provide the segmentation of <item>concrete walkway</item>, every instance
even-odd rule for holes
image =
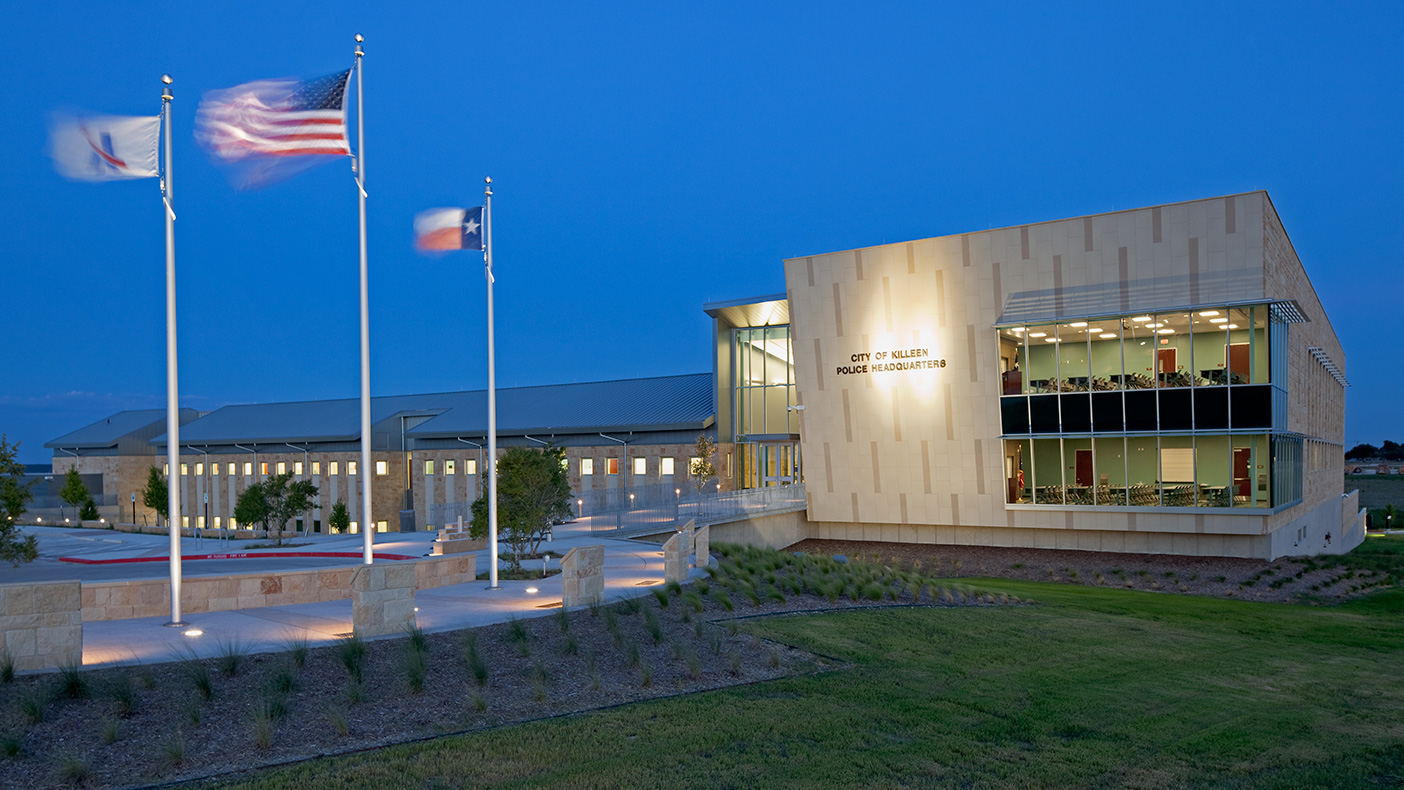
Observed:
[[[185,615],[187,628],[165,627],[168,616],[84,623],[83,665],[96,666],[164,662],[190,656],[213,657],[235,643],[245,653],[283,651],[291,640],[305,639],[310,646],[327,645],[352,631],[350,590],[346,599],[327,602]],[[8,565],[0,573],[0,582],[78,579],[87,581],[167,577],[169,570],[166,561],[92,565],[60,563],[57,556],[103,559],[165,556],[168,541],[166,537],[44,527],[25,530],[40,537],[42,558],[14,575],[30,578],[11,578]],[[532,581],[501,581],[494,591],[482,580],[416,592],[418,623],[426,631],[447,631],[554,613],[561,601],[560,574]],[[605,540],[591,536],[587,523],[558,526],[553,541],[541,549],[563,554],[577,546],[600,544],[605,547],[605,601],[641,596],[664,581],[662,550],[654,544],[627,540]],[[295,558],[278,556],[290,552],[360,552],[361,535],[301,537],[291,542],[309,544],[285,549],[255,550],[256,559],[185,561],[183,577],[357,565],[355,558]],[[429,555],[434,533],[377,533],[373,551],[421,557]],[[182,555],[245,551],[237,542],[182,539]],[[486,572],[487,551],[477,552],[479,573]],[[540,562],[524,564],[534,571]]]

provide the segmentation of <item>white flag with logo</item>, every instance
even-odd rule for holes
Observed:
[[[98,181],[152,177],[158,175],[158,149],[160,117],[98,116],[64,116],[55,118],[51,127],[51,153],[56,169],[62,175],[75,180]]]

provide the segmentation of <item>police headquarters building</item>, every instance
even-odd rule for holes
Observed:
[[[500,391],[502,444],[563,445],[578,501],[617,508],[683,490],[697,433],[718,439],[718,485],[722,490],[801,486],[805,507],[769,535],[761,518],[754,535],[775,544],[805,537],[1270,558],[1350,549],[1364,537],[1357,496],[1343,492],[1344,353],[1267,194],[1257,192],[785,260],[785,295],[704,305],[714,324],[711,374]],[[208,414],[188,413],[182,434],[190,516],[203,521],[200,491],[222,493],[213,518],[227,518],[237,492],[273,465],[318,479],[323,501],[312,516],[317,529],[335,491],[354,507],[356,423],[354,401],[228,407]],[[375,495],[378,529],[414,528],[400,519],[430,529],[477,492],[485,421],[479,392],[377,399]],[[160,414],[127,412],[51,442],[57,474],[72,465],[101,478],[102,492],[124,504],[160,451]]]

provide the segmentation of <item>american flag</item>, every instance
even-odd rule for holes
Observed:
[[[205,95],[197,112],[197,139],[218,158],[232,162],[255,157],[278,157],[316,155],[350,155],[346,118],[346,89],[351,71],[347,71],[303,82],[292,80],[268,80],[253,82]]]

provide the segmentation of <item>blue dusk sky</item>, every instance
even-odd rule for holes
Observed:
[[[1268,190],[1347,351],[1347,443],[1404,438],[1404,419],[1396,401],[1400,340],[1380,331],[1397,316],[1404,287],[1400,131],[1404,126],[1404,3],[704,3],[269,3],[76,3],[59,0],[8,6],[0,78],[9,111],[0,132],[5,349],[0,377],[0,432],[22,442],[21,461],[49,461],[42,443],[120,409],[164,407],[164,232],[156,180],[92,184],[63,181],[45,156],[48,115],[65,107],[129,115],[159,113],[160,74],[173,74],[181,404],[205,410],[233,403],[357,396],[359,379],[356,197],[348,160],[339,160],[260,192],[237,192],[191,137],[200,94],[261,78],[322,76],[351,66],[354,32],[364,33],[373,393],[398,395],[486,386],[482,257],[463,253],[427,259],[411,249],[412,216],[424,207],[479,204],[484,174],[493,176],[499,386],[511,386],[709,371],[707,301],[783,292],[783,258],[1254,190]]]

